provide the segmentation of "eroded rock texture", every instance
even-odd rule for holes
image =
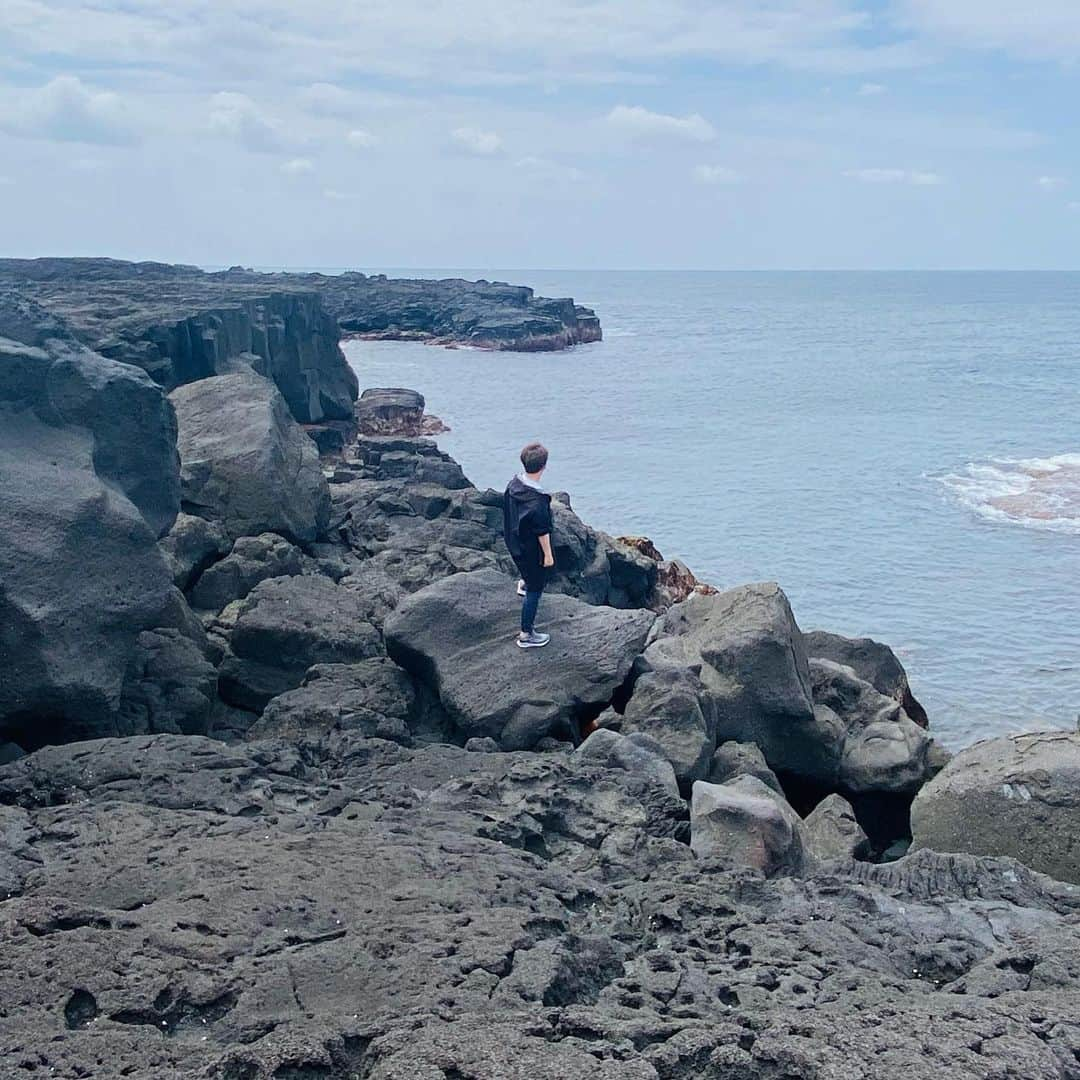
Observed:
[[[444,746],[413,749],[351,734],[229,747],[198,737],[164,736],[98,742],[46,750],[0,769],[0,1001],[0,1074],[18,1076],[322,1078],[504,1080],[508,1077],[777,1080],[781,1077],[1064,1078],[1077,1076],[1080,948],[1076,891],[1005,860],[921,852],[893,865],[839,864],[827,872],[772,880],[695,858],[686,843],[686,805],[655,780],[566,754],[472,753]]]

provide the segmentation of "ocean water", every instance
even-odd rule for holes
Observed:
[[[483,277],[530,284],[542,295],[571,295],[598,310],[606,340],[562,353],[521,355],[395,343],[349,342],[346,351],[364,386],[416,387],[453,430],[439,439],[477,485],[501,488],[516,469],[520,445],[540,438],[551,450],[548,487],[568,491],[579,515],[606,532],[648,534],[668,557],[679,556],[703,579],[722,587],[774,579],[786,590],[801,626],[876,637],[896,648],[942,742],[954,749],[1000,733],[1051,726],[1075,727],[1080,708],[1080,273],[677,273],[472,270],[410,275]]]

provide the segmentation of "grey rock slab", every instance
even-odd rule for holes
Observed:
[[[179,387],[169,395],[178,418],[178,448],[181,461],[182,503],[185,511],[218,522],[232,539],[274,531],[299,543],[312,543],[326,527],[330,513],[329,489],[321,468],[316,447],[297,424],[284,399],[272,382],[255,374],[243,372],[209,378]]]
[[[0,562],[0,735],[28,749],[55,741],[117,732],[119,699],[139,632],[158,626],[173,601],[171,574],[154,541],[171,526],[180,506],[174,413],[161,391],[143,372],[93,354],[77,342],[66,324],[20,294],[0,286]]]
[[[208,567],[228,553],[232,544],[220,523],[182,513],[177,516],[171,531],[162,538],[159,545],[172,571],[174,584],[185,592]]]
[[[0,404],[0,650],[0,733],[28,749],[50,742],[119,733],[117,714],[125,676],[133,659],[139,632],[159,625],[173,601],[172,575],[157,547],[155,534],[133,503],[103,480],[94,467],[94,438],[85,427],[45,425],[30,412],[10,413]]]
[[[814,857],[822,860],[851,859],[861,857],[867,850],[868,838],[858,822],[851,804],[841,796],[834,793],[823,799],[803,821],[804,835],[807,848]]]
[[[961,752],[917,794],[912,809],[913,847],[949,852],[1010,856],[1040,872],[1065,881],[1080,884],[1080,856],[1075,839],[1080,833],[1080,733],[1045,731],[1004,737],[981,742]]]
[[[233,601],[245,598],[258,583],[269,578],[300,575],[303,570],[302,552],[294,545],[275,533],[266,533],[258,536],[238,538],[227,555],[205,570],[190,590],[190,600],[194,607],[206,610],[219,611]]]
[[[379,632],[371,623],[371,605],[364,593],[320,576],[270,578],[257,584],[247,597],[226,608],[212,628],[227,640],[228,652],[220,667],[220,691],[226,703],[259,712],[272,697],[299,686],[309,668],[318,664],[351,664],[383,653],[383,647]]]
[[[409,596],[387,620],[384,628],[389,655],[437,692],[444,708],[464,736],[491,736],[507,749],[525,749],[554,732],[574,735],[579,719],[590,709],[598,712],[624,682],[655,618],[651,613],[595,607],[562,595],[544,595],[538,625],[551,635],[551,643],[542,649],[520,650],[516,645],[520,610],[512,579],[491,570],[452,576]]]
[[[691,848],[700,859],[715,859],[729,865],[757,870],[766,876],[798,872],[803,868],[804,852],[798,815],[770,788],[755,777],[743,776],[720,786],[699,781],[693,785],[691,804]]]
[[[377,657],[354,664],[320,664],[308,669],[301,686],[271,699],[259,720],[247,732],[247,739],[281,738],[288,739],[325,734],[335,729],[354,730],[379,738],[409,743],[411,725],[418,713],[417,696],[410,676],[387,657]]]

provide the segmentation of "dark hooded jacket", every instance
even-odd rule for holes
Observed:
[[[543,562],[537,537],[550,533],[552,529],[551,496],[523,482],[520,477],[516,476],[510,482],[504,494],[504,538],[508,549],[516,562],[524,562],[527,566],[539,568]]]

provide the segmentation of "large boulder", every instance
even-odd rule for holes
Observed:
[[[823,799],[803,821],[804,841],[809,852],[816,858],[823,861],[843,860],[859,858],[866,854],[869,848],[868,838],[856,818],[854,809],[848,801],[835,792]]]
[[[683,783],[707,777],[713,748],[726,741],[757,744],[769,768],[826,791],[840,789],[856,793],[913,793],[937,767],[928,735],[909,718],[896,698],[882,694],[848,667],[825,660],[808,660],[804,639],[784,594],[774,583],[746,585],[718,594],[696,594],[671,608],[658,622],[636,670],[640,673],[621,730],[643,730],[666,746]]]
[[[322,735],[334,730],[355,730],[374,737],[405,743],[410,742],[410,724],[415,719],[418,707],[417,696],[410,676],[387,657],[375,657],[355,664],[320,664],[309,669],[301,686],[271,699],[259,720],[247,731],[247,738],[253,740],[275,737],[290,739]]]
[[[203,518],[181,513],[177,517],[171,531],[160,540],[159,545],[172,571],[174,584],[179,588],[186,591],[206,569],[229,552],[231,543],[220,524]]]
[[[871,684],[860,679],[851,668],[825,660],[810,660],[811,683],[816,716],[839,734],[841,749],[836,783],[844,790],[855,793],[879,792],[914,793],[932,772],[929,754],[931,742],[925,731],[910,719],[895,698],[880,693]]]
[[[220,667],[220,695],[229,705],[260,712],[272,697],[300,686],[308,669],[318,664],[352,664],[382,653],[381,637],[371,622],[371,604],[366,594],[319,576],[273,578],[259,583],[245,599],[233,603],[221,613],[213,628],[214,637],[226,641],[225,654]]]
[[[0,573],[0,738],[31,748],[52,742],[118,732],[120,698],[140,633],[165,624],[175,599],[171,573],[155,542],[177,516],[179,487],[172,410],[161,392],[142,371],[98,357],[76,344],[57,320],[19,298],[2,293],[0,303]]]
[[[249,371],[205,379],[178,388],[169,395],[177,414],[184,511],[219,522],[232,539],[274,531],[299,543],[311,543],[325,530],[330,514],[330,495],[315,446],[292,417],[286,402],[272,382]]]
[[[487,570],[454,575],[409,596],[385,623],[387,651],[400,664],[434,689],[462,735],[495,737],[505,749],[527,749],[552,733],[576,735],[580,720],[600,713],[625,681],[655,619],[651,613],[595,607],[562,595],[546,595],[541,602],[540,623],[553,640],[543,649],[521,651],[514,644],[519,625],[519,607],[512,578]]]
[[[782,797],[756,777],[744,775],[720,786],[699,781],[693,785],[691,804],[691,848],[699,858],[715,859],[729,865],[757,870],[768,877],[799,872],[804,864],[802,826],[798,815]]]
[[[678,700],[670,710],[654,706],[638,726],[662,742],[673,712],[694,713],[692,728],[701,730],[692,779],[704,777],[716,743],[729,740],[757,743],[771,767],[801,774],[835,773],[836,748],[822,752],[820,732],[814,718],[808,667],[801,635],[783,591],[773,583],[742,586],[716,595],[695,594],[670,609],[658,622],[639,667],[646,685],[662,678],[669,681]],[[827,758],[829,769],[822,769],[822,757]],[[656,716],[655,727],[650,727],[649,716]]]
[[[869,638],[848,638],[822,630],[804,633],[804,643],[808,657],[828,660],[852,668],[858,677],[872,685],[879,693],[894,698],[914,722],[924,728],[928,727],[928,719],[925,710],[912,693],[904,667],[889,646]]]
[[[233,601],[245,598],[258,583],[269,578],[300,575],[304,569],[300,550],[278,534],[266,533],[255,537],[242,537],[237,539],[228,555],[205,570],[191,589],[190,598],[194,607],[218,612]]]
[[[673,767],[679,783],[687,785],[706,776],[715,744],[715,718],[707,700],[701,680],[693,670],[675,668],[648,671],[636,680],[631,698],[625,707],[618,728],[626,734],[638,733],[652,738],[663,750]]]
[[[1006,855],[1059,880],[1080,884],[1080,851],[1075,840],[1080,833],[1080,733],[1051,731],[1014,735],[980,742],[961,752],[915,797],[911,813],[913,848],[984,855]]]

